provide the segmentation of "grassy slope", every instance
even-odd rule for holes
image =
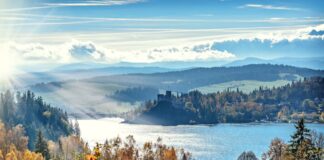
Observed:
[[[233,81],[222,83],[205,86],[199,87],[191,90],[198,90],[205,94],[209,93],[220,92],[228,89],[232,90],[236,90],[237,88],[242,91],[246,93],[248,93],[260,87],[260,86],[267,87],[277,87],[285,85],[291,82],[292,81],[284,80],[279,80],[267,82],[262,81],[248,80],[245,80],[241,81]]]

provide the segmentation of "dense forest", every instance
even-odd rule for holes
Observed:
[[[74,126],[69,122],[69,118],[66,112],[63,112],[61,109],[53,107],[43,101],[42,97],[36,97],[33,92],[28,91],[23,93],[18,92],[14,93],[8,91],[0,94],[0,118],[7,128],[13,127],[17,125],[22,125],[24,128],[28,137],[29,144],[28,148],[34,149],[34,145],[38,130],[44,134],[44,136],[50,140],[57,141],[60,136],[68,136],[74,132]]]
[[[278,88],[265,88],[261,87],[248,94],[246,94],[238,90],[234,91],[226,90],[226,91],[209,94],[203,94],[198,91],[192,91],[187,94],[173,95],[168,99],[146,102],[145,109],[135,111],[127,114],[128,122],[133,123],[162,124],[166,125],[187,124],[212,124],[221,122],[222,123],[240,123],[262,121],[285,121],[296,120],[304,117],[308,121],[324,122],[324,115],[323,111],[324,107],[324,77],[314,77],[312,78],[306,78]]]

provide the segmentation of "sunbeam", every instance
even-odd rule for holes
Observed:
[[[2,53],[0,53],[0,90],[6,89],[10,89],[13,87],[14,77],[18,72],[17,67],[19,62],[19,58],[8,52],[6,52],[6,49],[3,49]]]

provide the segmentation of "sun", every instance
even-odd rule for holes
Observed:
[[[0,51],[0,80],[7,80],[11,78],[14,74],[16,70],[16,62],[18,61],[14,56],[9,54],[10,53],[3,52],[1,53]]]

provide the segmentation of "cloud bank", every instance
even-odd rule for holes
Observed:
[[[323,56],[322,51],[324,48],[324,25],[318,25],[318,26],[288,31],[280,31],[265,33],[261,34],[261,33],[252,34],[235,38],[225,39],[227,40],[213,42],[209,43],[212,49],[219,50],[226,50],[234,54],[238,57],[244,58],[247,57],[273,58],[282,57],[318,57]]]
[[[1,47],[5,49],[9,53],[14,54],[26,62],[33,62],[37,63],[50,62],[63,63],[84,62],[84,61],[108,63],[112,64],[121,62],[140,63],[168,62],[177,61],[196,61],[219,60],[226,60],[236,58],[242,58],[251,56],[256,57],[266,57],[270,58],[290,56],[295,57],[308,57],[323,56],[321,51],[324,49],[324,24],[313,27],[309,27],[301,29],[281,31],[244,34],[237,36],[229,36],[223,39],[213,40],[206,42],[198,42],[181,46],[176,45],[167,47],[159,47],[147,49],[127,51],[123,51],[114,49],[110,49],[99,44],[89,41],[83,41],[73,40],[69,42],[58,44],[50,44],[30,43],[24,44],[13,42],[3,43]]]
[[[148,63],[170,61],[186,61],[207,60],[211,60],[231,58],[236,56],[226,51],[222,51],[214,50],[210,48],[206,47],[191,47],[158,48],[147,50],[138,51],[130,52],[121,52],[114,50],[108,49],[92,42],[82,42],[75,40],[74,41],[62,44],[57,45],[31,44],[22,44],[14,42],[7,43],[3,44],[2,48],[6,48],[7,51],[20,57],[26,62],[42,63],[43,62],[71,63],[76,62],[91,62],[116,63],[123,62],[144,63]]]

